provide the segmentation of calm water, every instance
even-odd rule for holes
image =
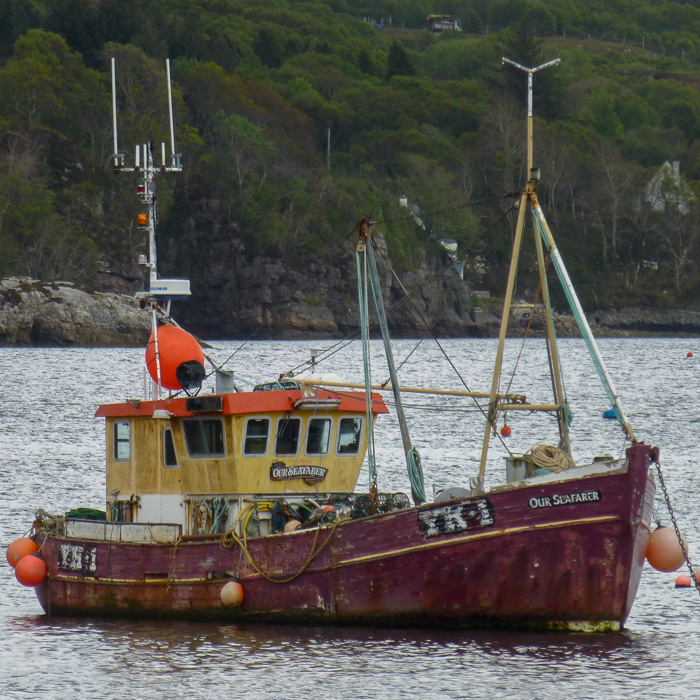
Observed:
[[[609,635],[544,634],[167,623],[45,619],[32,591],[19,585],[2,557],[0,573],[0,698],[274,698],[523,698],[685,698],[695,694],[700,677],[699,594],[692,589],[675,590],[675,574],[660,574],[647,567],[626,632]],[[103,424],[92,416],[98,404],[143,396],[140,349],[0,349],[0,544],[2,548],[27,531],[38,507],[59,513],[78,506],[104,507]],[[601,341],[601,348],[638,438],[660,446],[664,472],[677,516],[695,562],[700,562],[700,517],[698,503],[698,439],[700,435],[700,339],[626,339]],[[468,406],[459,413],[445,411],[452,399],[430,400],[430,412],[419,412],[414,404],[428,404],[428,398],[411,398],[408,412],[414,439],[422,454],[428,494],[434,486],[464,485],[477,468],[484,420]],[[622,453],[625,444],[614,422],[601,420],[607,403],[580,340],[564,340],[561,349],[567,389],[574,413],[572,435],[575,457]],[[307,358],[312,347],[330,347],[330,343],[264,342],[246,344],[230,362],[240,382],[270,380]],[[416,343],[402,340],[394,346],[405,385],[463,388],[436,347],[426,342],[413,351]],[[530,365],[544,357],[542,341],[530,341],[522,354],[520,341],[510,341],[504,367],[520,367],[511,387],[533,402],[548,401],[546,369]],[[489,340],[451,341],[443,344],[471,390],[488,390],[495,343]],[[377,455],[381,490],[408,490],[400,449],[383,450],[382,442],[396,439],[394,418],[387,418],[379,430]],[[537,442],[555,442],[553,420],[536,417],[537,438],[528,437],[528,417],[511,414],[509,448],[523,452]],[[363,376],[358,346],[333,355],[319,370],[357,381]],[[219,363],[240,347],[238,343],[214,342],[211,354]],[[387,379],[377,343],[373,365],[375,381]],[[503,470],[503,449],[497,446],[489,465],[498,477]],[[670,524],[662,506],[662,522]]]

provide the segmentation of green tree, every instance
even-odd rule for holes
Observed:
[[[585,122],[589,123],[599,135],[609,139],[619,138],[624,132],[622,122],[616,110],[616,100],[614,96],[602,88],[596,88],[590,92],[579,113],[580,118]]]
[[[227,115],[221,110],[217,115],[217,127],[215,139],[218,160],[226,173],[232,176],[237,188],[239,202],[244,205],[255,192],[261,188],[267,176],[275,154],[275,144],[266,138],[263,129],[238,114]]]
[[[387,81],[396,75],[406,75],[408,76],[415,75],[415,70],[405,50],[396,42],[392,42],[387,59],[387,67],[385,77]]]
[[[266,67],[275,69],[281,67],[283,60],[283,51],[279,41],[275,35],[270,31],[262,28],[258,33],[252,47],[255,52]]]

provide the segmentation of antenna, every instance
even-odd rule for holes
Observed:
[[[116,87],[115,59],[112,56],[111,61],[112,93],[113,128],[114,150],[114,166],[116,170],[124,167],[124,154],[119,152],[118,146],[117,125]]]
[[[181,154],[175,152],[175,143],[170,65],[169,59],[166,59],[166,70],[171,151],[169,164],[166,159],[166,144],[162,141],[160,149],[160,165],[154,163],[154,144],[149,141],[135,145],[133,166],[126,166],[126,155],[118,150],[116,81],[115,58],[111,57],[114,146],[114,167],[117,172],[136,172],[139,176],[137,191],[138,198],[147,206],[147,213],[138,215],[138,225],[148,236],[148,255],[139,255],[139,264],[148,270],[148,281],[145,290],[136,294],[143,308],[149,309],[155,341],[157,373],[158,381],[154,382],[152,397],[158,399],[161,389],[160,355],[158,347],[158,314],[169,317],[172,299],[181,299],[190,296],[190,281],[183,279],[159,279],[157,269],[156,228],[156,191],[155,180],[158,175],[182,171]]]
[[[527,173],[529,174],[533,167],[533,74],[539,71],[558,64],[562,61],[558,58],[533,68],[528,68],[502,56],[501,64],[508,64],[528,74],[528,123],[527,152],[528,157],[527,162]]]
[[[175,153],[175,139],[174,134],[173,111],[171,86],[170,65],[169,59],[166,59],[166,69],[168,93],[169,117],[171,144],[171,167],[181,169],[180,155]],[[165,145],[163,142],[162,147],[162,152],[163,164],[165,164]]]
[[[147,214],[140,214],[138,218],[138,226],[147,233],[149,244],[148,256],[140,256],[140,264],[149,269],[149,282],[147,290],[136,295],[143,300],[167,300],[167,314],[170,300],[190,296],[190,280],[173,280],[159,279],[157,271],[157,258],[155,229],[157,220],[156,211],[156,195],[155,178],[162,173],[182,172],[181,154],[175,152],[175,144],[170,66],[170,62],[166,59],[166,70],[171,150],[169,163],[166,159],[166,144],[161,142],[160,154],[161,162],[157,166],[154,161],[153,143],[148,142],[135,145],[133,165],[126,166],[126,155],[119,151],[118,142],[117,118],[116,75],[115,57],[111,58],[112,79],[112,93],[114,144],[114,168],[120,172],[134,172],[140,175],[137,191],[139,198],[147,207]]]

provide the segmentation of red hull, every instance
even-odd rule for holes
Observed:
[[[650,447],[640,444],[628,449],[629,468],[570,480],[501,489],[478,497],[435,503],[322,528],[250,540],[249,551],[256,566],[272,579],[290,579],[304,567],[313,551],[324,545],[305,570],[287,583],[273,582],[256,571],[239,547],[222,548],[219,537],[184,538],[178,545],[115,543],[50,536],[41,550],[50,574],[36,590],[41,605],[49,615],[128,615],[225,620],[244,619],[389,625],[587,627],[603,629],[620,627],[628,617],[638,586],[648,542],[654,484],[648,468]],[[65,544],[82,546],[93,551],[91,570],[67,571],[59,567],[59,549]],[[228,572],[236,572],[246,595],[239,608],[224,607],[219,597]]]

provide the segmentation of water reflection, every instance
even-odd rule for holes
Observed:
[[[104,697],[131,697],[118,682],[123,673],[132,691],[144,683],[158,688],[160,698],[177,689],[177,697],[204,697],[215,688],[215,697],[225,697],[225,689],[240,692],[245,688],[247,697],[294,698],[321,691],[327,697],[368,698],[416,697],[433,698],[492,698],[504,693],[513,698],[599,697],[600,685],[621,684],[628,691],[672,677],[672,667],[656,640],[652,646],[642,634],[625,632],[607,635],[514,633],[510,632],[370,629],[268,625],[227,625],[166,622],[84,620],[80,619],[51,620],[42,616],[12,619],[6,630],[9,637],[19,636],[33,648],[34,673],[50,672],[57,659],[68,659],[73,665],[72,672],[56,676],[57,689],[68,688],[67,678],[78,672],[82,694],[90,688]],[[90,659],[87,667],[78,663],[80,658]]]

